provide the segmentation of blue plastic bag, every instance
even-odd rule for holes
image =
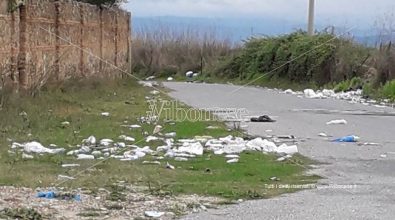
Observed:
[[[79,195],[71,195],[67,194],[61,195],[63,194],[58,194],[52,191],[48,191],[50,192],[39,192],[37,195],[38,198],[55,199],[72,200],[70,199],[80,202],[81,200],[81,196]]]
[[[352,135],[351,136],[347,136],[333,140],[333,142],[351,142],[349,143],[354,142],[358,142],[360,138],[358,136]]]

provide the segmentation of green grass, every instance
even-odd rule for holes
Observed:
[[[178,162],[171,160],[162,161],[162,165],[143,165],[142,161],[126,162],[110,159],[91,168],[97,161],[76,161],[74,156],[54,155],[37,156],[32,160],[23,160],[20,155],[12,156],[8,152],[11,143],[8,139],[18,142],[37,140],[45,146],[56,144],[69,150],[73,149],[85,138],[93,134],[97,139],[106,138],[118,140],[118,136],[124,134],[135,138],[139,140],[143,138],[142,131],[152,133],[154,125],[144,125],[141,130],[130,130],[120,126],[124,124],[137,124],[137,118],[145,116],[148,106],[145,99],[151,89],[144,88],[129,80],[81,82],[73,81],[56,89],[52,88],[46,88],[36,97],[20,97],[13,95],[8,97],[5,105],[0,112],[1,118],[0,125],[0,185],[6,185],[30,187],[66,186],[72,188],[86,188],[93,191],[99,187],[105,187],[113,191],[115,183],[119,181],[145,186],[149,186],[149,193],[160,195],[175,194],[190,194],[211,195],[229,198],[264,198],[295,190],[287,190],[265,189],[265,184],[273,183],[268,179],[274,175],[282,180],[275,183],[296,183],[301,184],[314,182],[317,178],[304,175],[305,169],[293,163],[284,163],[276,162],[274,156],[270,156],[259,153],[243,154],[239,164],[227,164],[223,157],[214,156],[207,153],[202,157],[185,162]],[[161,123],[164,127],[163,132],[177,132],[176,139],[207,135],[218,137],[236,133],[229,132],[223,123],[212,121],[202,121],[196,122],[185,121],[172,124]],[[74,176],[80,174],[77,179],[60,185],[61,181],[57,180],[58,175]],[[70,169],[61,168],[61,164],[80,163],[81,167]],[[109,196],[109,200],[122,200],[124,194],[114,193]],[[295,160],[306,165],[310,164],[308,159],[296,155]],[[178,168],[174,170],[169,170],[164,167],[167,161]],[[64,121],[69,121],[71,125],[65,127],[60,124]],[[110,112],[110,117],[101,116],[101,112]],[[159,142],[150,144],[152,148],[163,144]],[[215,126],[219,129],[207,130],[207,126]],[[142,146],[149,145],[144,141],[136,144]],[[165,95],[160,95],[164,100],[169,98]],[[142,160],[151,160],[149,156]]]

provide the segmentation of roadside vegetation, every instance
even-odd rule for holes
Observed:
[[[38,141],[45,146],[52,144],[66,148],[66,152],[75,148],[84,139],[92,135],[99,139],[108,138],[115,140],[121,135],[127,135],[136,138],[135,144],[142,147],[148,145],[154,150],[160,143],[145,143],[145,132],[152,134],[155,125],[142,124],[142,129],[131,130],[120,125],[125,124],[139,124],[139,118],[146,115],[148,108],[145,96],[151,96],[149,88],[144,87],[129,79],[111,81],[97,80],[73,80],[56,87],[46,86],[34,97],[21,96],[17,94],[9,94],[5,96],[4,103],[0,111],[1,118],[0,125],[0,185],[7,186],[41,188],[54,186],[87,189],[94,192],[99,188],[106,188],[113,192],[114,183],[121,182],[145,187],[147,193],[162,195],[194,194],[225,197],[229,199],[246,198],[264,198],[296,190],[292,189],[268,189],[264,184],[306,184],[315,182],[318,177],[306,175],[305,170],[312,162],[299,155],[293,157],[293,162],[278,162],[276,156],[259,153],[243,153],[238,164],[227,164],[225,158],[206,153],[202,157],[184,162],[180,162],[169,159],[163,160],[161,165],[153,164],[143,164],[143,160],[124,162],[114,159],[110,159],[93,167],[98,161],[77,161],[74,156],[58,155],[35,155],[35,159],[23,159],[20,153],[14,154],[8,152],[12,142]],[[207,135],[215,137],[223,137],[231,134],[240,136],[242,134],[229,131],[224,124],[212,121],[166,123],[161,120],[160,124],[164,126],[164,132],[176,132],[176,139]],[[58,175],[71,176],[81,174],[74,180],[63,183],[57,179]],[[78,163],[81,167],[65,169],[60,165]],[[177,168],[173,170],[165,168],[167,161]],[[110,112],[110,117],[101,116],[101,112]],[[119,190],[115,190],[113,197],[118,197]],[[161,95],[161,99],[170,99],[165,95]],[[206,128],[209,126],[218,128],[213,130]],[[155,160],[147,156],[144,160]],[[269,178],[276,177],[275,181]]]
[[[395,46],[390,42],[381,44],[377,47],[371,47],[360,44],[347,35],[339,37],[327,32],[317,33],[314,37],[307,36],[305,32],[299,31],[287,35],[254,37],[248,39],[242,44],[232,44],[225,40],[217,40],[215,33],[195,33],[189,29],[184,32],[166,29],[156,30],[145,29],[137,33],[134,48],[134,72],[147,76],[154,75],[164,78],[170,76],[176,79],[183,77],[185,72],[190,70],[201,73],[198,80],[208,82],[229,82],[241,84],[249,83],[253,85],[258,85],[271,87],[299,89],[310,88],[316,89],[325,88],[331,88],[337,91],[344,91],[352,89],[363,89],[364,95],[376,98],[384,98],[395,99],[393,87],[395,76]]]

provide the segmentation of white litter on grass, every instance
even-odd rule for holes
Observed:
[[[70,122],[66,121],[65,121],[60,124],[63,126],[69,126],[70,124]]]
[[[112,144],[114,141],[110,139],[104,139],[100,140],[100,145],[104,146],[108,146]]]
[[[67,168],[80,167],[80,164],[64,164],[63,163],[62,168]]]
[[[161,131],[163,127],[160,125],[156,125],[153,131],[153,134],[157,134]]]
[[[175,157],[174,159],[175,161],[184,162],[188,161],[188,158],[180,157]]]
[[[150,94],[154,95],[158,95],[161,93],[159,91],[155,90],[154,90],[150,92]]]
[[[145,216],[153,218],[159,218],[165,214],[164,212],[152,211],[145,211]]]
[[[166,133],[164,136],[167,138],[172,138],[176,137],[176,132],[172,132],[170,133]]]
[[[154,141],[160,140],[160,138],[153,136],[150,136],[146,137],[146,142],[148,143]]]
[[[62,175],[58,175],[58,180],[75,180],[76,178],[68,176]]]
[[[204,151],[202,144],[199,142],[191,143],[185,142],[184,141],[183,146],[179,147],[178,150],[174,151],[177,153],[184,153],[201,156],[203,155],[203,151]]]
[[[131,128],[129,129],[134,129],[141,128],[141,126],[139,125],[128,125],[127,127]]]
[[[227,161],[228,164],[237,163],[239,162],[239,159],[235,158],[237,159],[232,159]]]
[[[65,149],[63,148],[52,149],[44,147],[41,143],[33,141],[34,142],[29,142],[24,144],[14,143],[13,143],[11,148],[14,149],[19,148],[23,148],[23,150],[25,153],[29,153],[46,154],[44,153],[53,154],[59,154],[65,152]]]
[[[343,119],[339,119],[341,120],[333,120],[326,123],[328,125],[346,125],[347,123],[347,121]]]
[[[257,138],[250,141],[246,144],[247,148],[251,150],[260,151],[269,153],[272,152],[276,152],[277,147],[275,143],[267,140],[265,138],[264,140],[261,138]]]
[[[34,156],[24,153],[22,155],[23,160],[24,159],[34,159]]]
[[[175,79],[173,77],[169,77],[168,76],[167,81],[173,81]]]
[[[167,162],[166,167],[168,169],[174,170],[176,168]]]
[[[226,155],[225,158],[232,159],[237,159],[241,157],[238,155]]]
[[[194,71],[190,71],[186,72],[185,76],[186,74],[186,77],[192,77],[194,73],[192,72]]]
[[[120,137],[119,135],[119,139],[121,139],[125,141],[131,142],[135,142],[135,138],[130,137],[125,135],[121,135]]]
[[[212,130],[220,129],[220,127],[216,126],[209,126],[205,129]]]
[[[77,155],[77,160],[93,160],[96,158],[92,155],[81,154]]]
[[[108,112],[104,112],[100,114],[105,117],[109,117],[110,115],[110,113]]]
[[[150,165],[159,165],[162,163],[158,161],[143,161],[142,165],[143,164]]]

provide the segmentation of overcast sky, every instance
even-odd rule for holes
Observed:
[[[297,22],[305,22],[306,18],[308,0],[130,0],[125,7],[132,12],[134,16],[168,16],[211,17],[264,17],[279,18]],[[326,25],[332,24],[341,25],[364,25],[373,23],[380,14],[391,12],[395,10],[395,0],[316,0],[316,11],[317,21]]]

